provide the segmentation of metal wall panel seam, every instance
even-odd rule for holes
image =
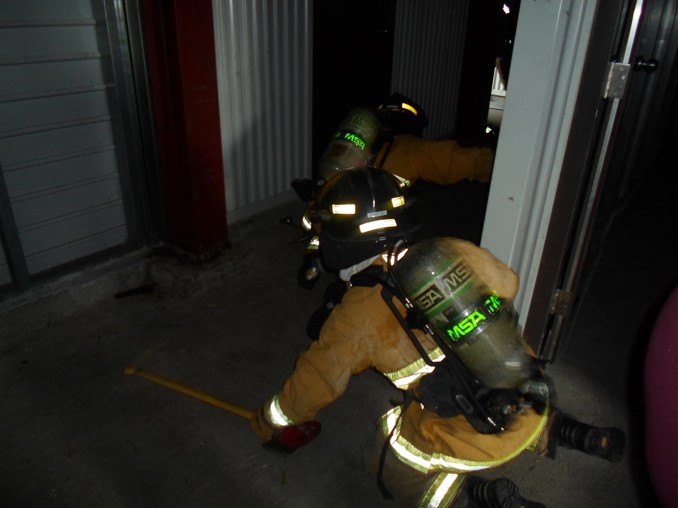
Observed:
[[[111,144],[108,144],[71,152],[63,153],[49,157],[34,159],[28,161],[24,161],[5,166],[5,173],[36,166],[50,164],[56,162],[74,159],[76,159],[83,156],[115,150],[115,145]]]
[[[89,125],[97,123],[110,122],[114,118],[110,115],[104,115],[106,116],[92,117],[60,122],[49,124],[45,124],[14,130],[0,130],[0,139],[5,138],[17,137],[37,133],[79,126]]]

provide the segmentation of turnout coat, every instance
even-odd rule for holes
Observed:
[[[349,288],[339,305],[334,308],[321,330],[319,339],[300,355],[293,372],[276,395],[265,403],[259,415],[252,420],[253,429],[264,439],[270,439],[275,430],[291,425],[296,425],[316,419],[320,411],[343,395],[352,376],[368,369],[376,369],[398,388],[403,390],[414,388],[423,375],[431,371],[381,296],[381,285],[373,287],[354,286]],[[390,451],[404,464],[423,474],[438,472],[462,474],[498,466],[510,460],[539,441],[546,427],[547,414],[540,415],[530,409],[512,418],[506,430],[496,434],[479,434],[462,415],[445,418],[427,410],[416,401],[406,406],[396,406],[381,417],[379,425],[384,437],[388,437]],[[464,240],[448,238],[459,249],[470,268],[503,300],[513,300],[518,289],[518,276],[488,251]],[[444,354],[428,336],[415,330],[422,344],[433,360]],[[374,263],[386,266],[380,256]]]

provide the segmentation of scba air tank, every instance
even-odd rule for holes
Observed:
[[[518,388],[535,374],[537,361],[526,353],[526,345],[522,338],[515,311],[509,302],[501,301],[473,272],[457,248],[448,240],[438,238],[422,241],[411,246],[398,264],[397,273],[399,284],[412,303],[423,313],[433,332],[447,342],[455,354],[484,386],[494,389],[507,389]]]
[[[339,172],[351,168],[364,167],[372,155],[372,147],[379,134],[380,126],[376,115],[366,108],[355,108],[350,111],[340,124],[332,139],[321,156],[318,163],[317,172],[319,179],[326,181]]]

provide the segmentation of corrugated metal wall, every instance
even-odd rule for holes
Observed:
[[[122,198],[111,113],[109,109],[110,94],[114,87],[102,1],[82,0],[3,0],[0,12],[0,166],[28,273],[33,274],[125,242],[128,234]],[[10,282],[6,258],[0,257],[0,284]]]
[[[402,93],[415,99],[425,110],[429,118],[429,124],[424,133],[424,137],[432,139],[452,135],[455,126],[460,79],[462,66],[469,0],[398,0],[395,29],[394,54],[391,91]]]
[[[310,140],[312,95],[312,0],[213,0],[226,198],[229,222],[236,221],[291,198],[290,182],[295,178],[310,176]],[[451,135],[454,130],[469,0],[451,2],[447,0],[398,0],[391,90],[415,97],[426,110],[430,120],[424,136],[431,138]]]
[[[292,198],[290,183],[294,178],[310,176],[310,140],[312,93],[312,26],[311,0],[213,0],[222,143],[228,222],[236,221]]]
[[[0,21],[0,166],[28,273],[33,274],[125,242],[129,234],[123,202],[111,101],[116,92],[102,10],[103,0],[3,0]],[[289,184],[294,178],[311,176],[312,38],[312,0],[213,0],[226,198],[229,222],[234,222],[294,197]],[[392,89],[415,97],[426,109],[431,121],[425,135],[431,138],[448,135],[454,126],[468,1],[426,0],[398,0]],[[6,252],[0,253],[0,285],[10,281]]]

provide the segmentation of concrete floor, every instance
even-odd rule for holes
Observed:
[[[254,409],[277,390],[294,365],[295,357],[309,345],[305,332],[305,321],[318,304],[328,276],[310,292],[297,286],[295,277],[303,246],[294,242],[298,233],[279,219],[301,214],[301,203],[293,202],[234,226],[231,232],[233,246],[218,259],[199,268],[170,257],[153,257],[129,261],[143,277],[128,277],[129,289],[151,282],[154,291],[116,298],[113,292],[67,313],[54,294],[1,314],[0,379],[2,390],[0,413],[0,507],[297,507],[399,507],[396,502],[383,499],[374,478],[363,469],[363,453],[377,418],[397,394],[380,375],[369,371],[354,378],[345,396],[318,416],[324,428],[318,439],[292,455],[281,455],[263,448],[243,418],[136,376],[123,374],[126,366],[134,365],[172,379],[220,399]],[[619,426],[627,432],[630,445],[623,463],[615,464],[561,448],[555,461],[526,453],[502,468],[485,472],[486,477],[508,476],[518,483],[525,495],[551,508],[656,506],[644,472],[642,453],[642,408],[633,397],[639,382],[637,361],[645,337],[643,326],[656,310],[656,301],[670,289],[664,268],[675,275],[675,256],[659,252],[644,287],[631,287],[617,276],[620,265],[649,267],[629,246],[628,228],[648,225],[632,210],[657,210],[661,203],[640,195],[640,202],[618,217],[588,282],[583,309],[549,371],[557,386],[559,406],[594,424]]]

